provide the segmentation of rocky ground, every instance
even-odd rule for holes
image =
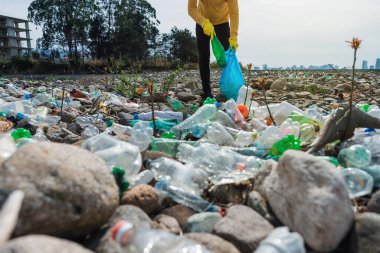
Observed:
[[[155,187],[158,178],[121,190],[122,183],[116,174],[111,172],[108,157],[117,154],[117,150],[107,155],[96,152],[96,144],[100,149],[109,144],[99,142],[88,148],[82,144],[88,139],[105,131],[110,120],[124,124],[130,123],[124,115],[151,111],[151,100],[155,109],[163,111],[171,109],[161,95],[168,94],[185,104],[184,115],[192,113],[191,109],[199,105],[202,91],[197,71],[185,71],[135,74],[118,76],[46,77],[16,77],[0,78],[1,109],[11,102],[31,99],[34,107],[34,112],[46,111],[35,118],[26,106],[16,105],[4,113],[0,119],[0,130],[2,134],[0,141],[0,253],[66,253],[97,252],[101,253],[134,252],[131,248],[124,248],[112,238],[112,229],[122,219],[132,223],[136,229],[161,229],[203,246],[203,251],[192,252],[237,253],[251,253],[256,251],[263,242],[276,228],[284,226],[299,234],[298,242],[292,237],[285,237],[283,246],[288,253],[348,252],[371,253],[380,252],[380,213],[379,168],[369,193],[356,198],[350,197],[347,184],[340,172],[345,166],[341,163],[338,168],[319,156],[326,154],[320,150],[313,155],[301,151],[287,150],[277,162],[269,158],[250,178],[236,182],[217,185],[209,183],[200,196],[219,208],[219,212],[196,211],[185,203],[168,197]],[[323,72],[268,72],[253,72],[246,80],[254,89],[253,101],[261,106],[265,106],[264,89],[268,105],[286,101],[304,111],[315,104],[324,116],[348,102],[351,85],[349,73]],[[358,72],[353,96],[355,104],[378,105],[380,90],[380,72]],[[132,158],[123,157],[131,167],[138,166],[139,171],[147,171],[145,160],[153,160],[163,157],[178,159],[167,152],[159,152],[151,147]],[[226,101],[218,87],[219,71],[213,71],[212,82],[214,96],[221,103]],[[11,135],[14,130],[20,128],[28,129],[36,138],[32,141],[25,137],[18,140]],[[138,150],[130,134],[113,134],[112,138],[119,143],[127,143]],[[84,119],[96,115],[89,128],[77,119]],[[51,123],[41,120],[48,115],[58,117],[59,121]],[[39,94],[47,94],[51,97],[46,101],[36,101]],[[377,153],[372,152],[371,165],[377,165]],[[252,123],[247,130],[260,135],[261,130],[255,129]],[[265,78],[265,85],[258,84],[259,78]],[[247,120],[249,124],[255,118],[252,113]],[[154,88],[155,95],[149,96],[150,87]],[[359,179],[362,188],[368,183]],[[16,112],[22,112],[26,117],[22,117]],[[31,118],[41,123],[32,123]]]

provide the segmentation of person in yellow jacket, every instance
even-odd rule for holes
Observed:
[[[238,46],[237,40],[239,21],[239,15],[238,0],[188,0],[188,13],[193,18],[196,23],[196,30],[197,44],[199,56],[199,66],[202,83],[203,93],[202,98],[213,97],[211,92],[210,81],[210,40],[215,35],[215,33],[226,51],[230,47],[236,51]]]

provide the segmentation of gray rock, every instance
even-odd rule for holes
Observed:
[[[311,95],[313,94],[307,91],[303,91],[301,92],[296,93],[297,97],[302,98],[312,98],[313,95]]]
[[[180,224],[181,228],[184,228],[187,223],[188,218],[197,212],[185,206],[181,205],[176,205],[162,211],[161,214],[163,214],[174,217],[178,222]]]
[[[261,240],[262,240],[274,229],[272,225],[266,220],[256,212],[252,209],[246,206],[240,205],[236,205],[229,208],[225,217],[217,223],[214,229],[215,234],[232,243],[243,253],[252,253],[258,246]]]
[[[357,216],[356,221],[356,232],[357,236],[358,248],[359,248],[358,253],[380,253],[380,215],[373,213],[365,213]]]
[[[336,99],[328,97],[327,97],[323,99],[325,102],[330,103],[335,103],[338,101]]]
[[[135,227],[140,228],[148,228],[148,229],[152,227],[152,221],[146,213],[138,207],[130,205],[122,205],[124,206],[119,206],[115,212],[110,219],[108,223],[105,231],[101,232],[93,238],[93,240],[90,244],[90,248],[94,249],[95,252],[100,253],[125,253],[119,243],[115,242],[112,238],[112,229],[118,222],[122,220],[126,220],[132,223]]]
[[[170,216],[162,214],[160,214],[153,219],[153,228],[165,230],[174,234],[180,235],[182,232],[181,228],[177,220],[174,218]]]
[[[186,237],[200,244],[206,248],[214,253],[240,253],[240,251],[231,243],[215,235],[207,233],[190,233],[183,235]]]
[[[275,81],[271,84],[270,89],[273,90],[282,90],[286,87],[287,81],[284,79],[279,79]]]
[[[95,155],[85,150],[69,145],[44,142],[26,144],[18,149],[15,154],[3,163],[0,169],[0,204],[8,194],[17,189],[23,190],[26,194],[22,206],[18,223],[14,233],[17,236],[35,233],[66,237],[75,237],[84,236],[96,229],[107,221],[118,205],[118,188],[104,161]]]
[[[48,236],[40,235],[28,235],[30,236],[20,237],[12,240],[8,242],[0,249],[0,253],[62,253],[92,253],[94,252],[82,247],[82,246],[71,241],[56,238]]]
[[[158,195],[156,191],[152,186],[143,184],[142,185],[138,185],[129,190],[125,192],[124,193],[122,198],[121,203],[124,204],[134,205],[139,207],[148,214],[150,214],[155,211],[158,205]]]
[[[248,193],[251,189],[251,184],[250,186],[249,181],[239,184],[233,184],[217,185],[212,187],[209,191],[211,197],[216,204],[224,205],[233,204],[243,204],[245,201],[247,197]]]
[[[195,96],[191,93],[187,92],[179,92],[176,94],[179,100],[184,102],[188,102],[194,100],[195,100]]]
[[[49,140],[53,142],[64,143],[64,138],[69,134],[63,131],[62,132],[62,128],[66,128],[66,123],[61,124],[63,125],[58,125],[50,127],[49,126],[46,132],[46,135]]]
[[[67,123],[68,123],[68,124],[73,122],[77,116],[74,112],[72,112],[62,111],[62,115],[58,115],[61,116],[61,121]]]
[[[258,213],[264,217],[266,217],[268,213],[268,207],[266,201],[259,192],[255,191],[253,191],[249,193],[247,205],[253,209]]]
[[[375,213],[380,214],[380,190],[379,190],[373,194],[368,204],[368,211],[371,212]]]
[[[351,203],[344,182],[332,164],[320,158],[298,151],[287,151],[281,158],[278,164],[274,162],[267,162],[264,169],[260,171],[256,177],[255,183],[255,187],[268,201],[275,215],[280,219],[282,223],[289,227],[294,231],[300,233],[311,248],[320,252],[328,252],[334,250],[346,235],[350,229],[354,217]]]
[[[184,229],[184,231],[188,233],[193,232],[198,232],[211,233],[213,230],[215,226],[222,218],[222,217],[219,213],[211,212],[206,212],[202,213],[199,213],[195,214],[190,217],[189,218],[187,223]]]
[[[73,144],[81,140],[82,140],[81,136],[74,134],[69,134],[63,138],[63,142],[67,144]]]

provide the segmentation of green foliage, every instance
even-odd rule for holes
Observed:
[[[29,70],[33,68],[33,64],[31,60],[27,57],[12,57],[10,61],[12,67],[16,70],[20,72]]]
[[[163,44],[165,45],[167,52],[165,53],[169,54],[169,58],[177,59],[183,62],[198,62],[198,57],[196,39],[188,29],[181,30],[174,26],[169,34],[163,35]]]
[[[163,83],[161,89],[163,94],[168,94],[169,90],[169,88],[175,84],[175,82],[180,74],[183,73],[183,69],[180,67],[178,67],[176,71],[170,72],[168,76],[164,82]]]
[[[120,77],[120,83],[116,84],[115,87],[115,91],[118,92],[124,96],[130,98],[134,96],[135,92],[136,89],[138,85],[137,80],[138,82],[139,76],[137,75],[130,76],[124,75]]]

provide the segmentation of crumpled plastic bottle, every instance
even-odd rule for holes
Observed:
[[[134,145],[138,146],[141,152],[145,151],[149,146],[151,142],[153,135],[153,130],[150,126],[149,122],[142,121],[137,123],[133,126],[131,134],[130,143],[134,144]]]
[[[290,149],[295,150],[300,150],[301,144],[300,140],[293,135],[288,135],[286,136],[275,143],[273,145],[270,151],[271,155],[274,156],[281,156],[285,151]]]
[[[297,122],[295,122],[291,119],[287,118],[280,126],[280,137],[283,138],[284,136],[291,135],[298,137],[300,136],[300,130],[301,124]]]
[[[292,105],[285,101],[281,103],[280,104],[279,106],[273,115],[273,117],[275,121],[278,125],[282,124],[292,113],[293,112],[297,112],[302,115],[304,115],[304,112],[298,108]],[[294,122],[294,119],[293,120]]]
[[[181,163],[172,159],[163,157],[155,160],[150,160],[146,161],[146,168],[150,169],[153,173],[156,180],[166,180],[169,184],[180,188],[188,191],[196,195],[200,195],[208,186],[207,173],[201,170],[188,165],[184,165]]]
[[[303,239],[299,233],[293,232],[289,232],[289,227],[279,227],[272,231],[267,237],[267,238],[260,242],[259,246],[254,253],[304,253],[306,252]]]
[[[338,158],[341,164],[345,167],[362,168],[367,166],[371,163],[372,155],[370,151],[362,145],[354,145],[350,147],[345,149],[341,150],[338,156]]]
[[[300,137],[301,143],[302,145],[306,145],[312,143],[315,139],[316,137],[315,128],[313,125],[309,124],[302,124],[300,128],[300,134],[299,139]]]
[[[112,228],[112,238],[121,245],[125,253],[177,253],[181,252],[185,253],[212,253],[200,245],[184,237],[181,237],[169,232],[162,230],[155,230],[147,228],[135,228],[132,223],[125,221],[120,221]]]
[[[84,128],[84,129],[81,134],[82,138],[85,139],[85,140],[100,134],[100,132],[98,128],[92,125],[86,125]]]
[[[161,180],[156,183],[155,188],[160,192],[171,198],[178,203],[189,207],[198,212],[220,212],[221,210],[219,207],[202,198],[201,197],[190,192],[182,189],[182,188],[171,185],[165,180]]]
[[[151,145],[151,150],[154,151],[158,151],[166,154],[170,156],[175,157],[178,151],[178,147],[182,144],[188,144],[193,146],[197,145],[197,142],[191,141],[179,140],[173,139],[157,138],[153,138]]]
[[[16,150],[16,146],[13,138],[11,135],[7,134],[8,135],[3,135],[0,139],[0,162],[1,162],[7,159],[12,156],[12,155]]]
[[[271,148],[275,142],[276,142],[281,139],[280,136],[280,130],[278,127],[274,126],[270,126],[264,131],[260,133],[258,139],[257,137],[257,142],[263,145],[268,148]]]
[[[166,102],[170,105],[172,109],[176,111],[180,111],[185,109],[185,106],[178,100],[170,96],[169,96],[167,97],[166,98]]]
[[[118,140],[108,135],[103,133],[88,139],[82,143],[81,147],[97,155],[104,160],[110,169],[116,167],[121,168],[125,170],[125,176],[128,177],[137,174],[141,168],[142,164],[142,160],[140,151],[138,147],[132,144]]]
[[[220,145],[234,146],[234,140],[230,133],[219,123],[217,122],[212,122],[207,129],[207,136],[210,141],[215,144]]]
[[[342,176],[344,180],[346,188],[348,192],[351,199],[363,196],[368,194],[372,192],[374,184],[374,180],[373,180],[372,176],[363,170],[355,168],[347,168],[345,169],[339,171],[339,172]]]

